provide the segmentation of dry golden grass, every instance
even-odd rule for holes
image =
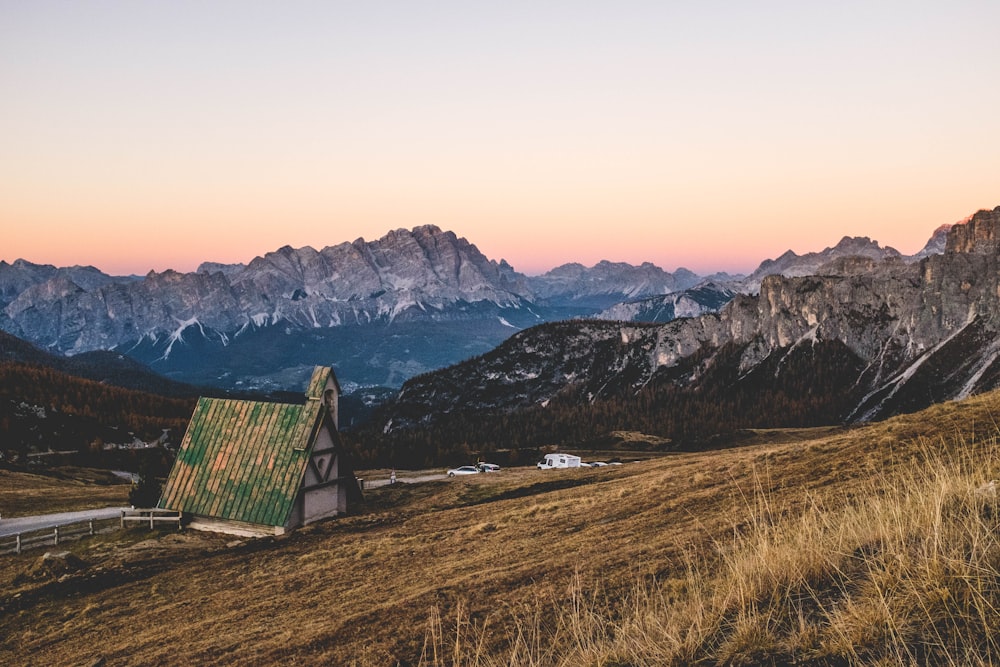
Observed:
[[[37,514],[70,511],[111,506],[127,505],[130,484],[105,471],[77,468],[64,467],[54,469],[46,475],[0,469],[0,515],[10,518]]]
[[[678,454],[639,464],[567,471],[505,470],[499,474],[376,489],[361,515],[317,524],[282,539],[239,542],[201,534],[143,533],[141,528],[107,541],[72,546],[86,565],[61,581],[25,577],[37,555],[0,559],[0,663],[80,664],[103,658],[106,665],[152,664],[577,665],[741,664],[796,661],[820,664],[997,663],[999,552],[994,535],[1000,508],[988,491],[975,491],[1000,473],[993,417],[1000,395],[992,394],[863,428],[754,433],[758,444],[699,454]]]

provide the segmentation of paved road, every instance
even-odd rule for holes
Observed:
[[[121,510],[130,508],[118,508],[113,507],[99,509],[12,518],[0,518],[0,537],[4,537],[35,530],[39,530],[81,521],[107,519],[120,517]]]
[[[430,474],[411,476],[405,476],[397,475],[396,483],[415,483],[447,479],[447,475],[443,473],[438,473],[434,474]],[[370,489],[389,485],[389,479],[372,479],[364,481],[364,489]]]

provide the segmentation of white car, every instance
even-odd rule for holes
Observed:
[[[461,466],[457,468],[448,470],[447,473],[450,478],[457,475],[466,475],[477,474],[480,472],[475,466],[468,465],[464,466]]]
[[[501,468],[499,465],[490,463],[478,463],[476,467],[482,472],[498,472]]]

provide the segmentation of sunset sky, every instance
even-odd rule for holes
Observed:
[[[1000,1],[892,2],[451,1],[193,2],[0,0],[0,259],[64,265],[89,264],[113,274],[195,269],[201,261],[243,262],[285,245],[322,247],[360,238],[375,240],[391,230],[433,223],[467,238],[492,259],[506,258],[520,272],[538,273],[568,261],[651,261],[666,269],[747,271],[790,248],[801,253],[832,246],[844,235],[868,236],[908,254],[919,250],[936,227],[1000,202]]]

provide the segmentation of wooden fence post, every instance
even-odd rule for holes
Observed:
[[[16,534],[16,553],[20,555],[22,548],[21,540],[21,536],[20,534]]]
[[[92,519],[90,520],[89,521],[89,533],[92,537],[95,533],[94,532],[94,520]]]
[[[59,537],[59,528],[57,525],[54,529],[54,545],[58,545]]]

